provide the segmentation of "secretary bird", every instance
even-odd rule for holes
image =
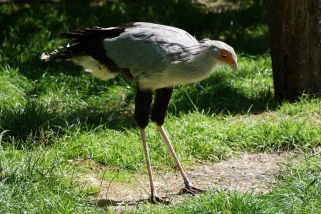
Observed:
[[[77,31],[63,33],[61,37],[72,39],[71,43],[50,53],[43,53],[40,58],[45,61],[60,60],[67,60],[84,67],[85,71],[102,80],[107,80],[119,75],[136,82],[136,89],[134,117],[137,124],[139,126],[149,178],[151,194],[151,201],[155,203],[166,203],[167,201],[157,197],[153,181],[151,162],[146,137],[145,129],[149,122],[149,117],[155,123],[172,156],[184,182],[184,191],[193,194],[204,191],[193,186],[190,180],[187,176],[175,152],[168,136],[163,127],[167,108],[172,94],[173,88],[177,85],[190,83],[202,80],[209,76],[217,64],[227,64],[235,71],[238,66],[236,53],[232,47],[221,41],[205,39],[199,41],[182,29],[164,25],[142,22],[136,22],[114,27],[103,28],[99,27],[89,28]],[[155,98],[152,106],[152,98],[155,93]]]

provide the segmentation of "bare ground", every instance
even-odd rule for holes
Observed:
[[[287,162],[292,156],[290,153],[274,154],[261,153],[253,154],[245,153],[238,157],[234,157],[228,160],[217,163],[200,163],[186,168],[188,175],[196,187],[207,189],[217,189],[230,190],[244,192],[265,193],[269,191],[275,182],[275,177],[282,167],[283,163]],[[114,169],[109,169],[94,162],[89,160],[83,161],[71,161],[75,164],[82,164],[91,165],[93,170],[89,173],[77,174],[78,180],[86,185],[94,186],[101,191],[95,197],[90,198],[102,206],[110,206],[135,205],[148,199],[149,193],[149,184],[147,175],[133,174],[134,181],[129,183],[100,180],[97,172],[103,168],[107,172]],[[164,172],[160,173],[154,172],[155,178],[155,185],[159,196],[165,197],[173,203],[177,203],[187,196],[177,194],[183,186],[182,180],[178,172]]]

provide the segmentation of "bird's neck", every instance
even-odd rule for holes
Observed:
[[[201,53],[203,54],[195,55],[193,59],[188,63],[189,65],[194,71],[196,73],[202,74],[207,73],[209,74],[215,66],[217,64],[217,60],[214,58],[207,55],[207,53]]]
[[[199,55],[201,56],[196,56],[191,60],[183,64],[178,65],[178,66],[175,73],[180,82],[178,83],[183,84],[191,83],[195,82],[200,81],[207,78],[211,73],[213,69],[217,63],[216,60],[207,56],[203,56]]]

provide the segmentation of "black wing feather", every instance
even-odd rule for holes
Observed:
[[[68,32],[62,33],[60,37],[70,39],[72,40],[71,44],[67,44],[59,49],[45,55],[42,59],[46,61],[49,61],[63,59],[69,59],[75,56],[88,55],[92,57],[102,63],[108,66],[110,69],[115,70],[117,67],[111,59],[106,56],[106,53],[103,47],[102,41],[106,38],[111,38],[119,36],[125,29],[130,27],[134,27],[134,23],[128,23],[128,24],[117,26],[119,27],[105,28],[99,27],[87,28],[79,30]]]

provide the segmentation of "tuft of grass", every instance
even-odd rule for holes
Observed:
[[[31,88],[33,84],[27,81],[28,80],[19,74],[17,69],[11,68],[9,66],[5,67],[0,66],[0,112],[4,109],[11,108],[18,108],[26,103],[26,91],[27,91]]]
[[[22,150],[21,151],[6,149],[5,151],[1,150],[0,163],[0,189],[1,193],[0,202],[0,213],[15,213],[19,212],[34,213],[73,213],[77,212],[86,213],[99,213],[101,210],[89,202],[85,200],[75,181],[65,178],[64,174],[69,173],[70,169],[64,164],[64,160],[54,154],[44,151],[40,149],[36,152],[29,152]]]
[[[293,165],[288,165],[286,169],[279,177],[279,182],[276,188],[275,188],[269,193],[260,197],[260,203],[262,207],[264,207],[266,213],[321,213],[321,187],[320,183],[321,177],[321,157],[320,153],[316,155],[308,155],[297,163]]]
[[[204,213],[208,214],[213,213],[261,213],[262,211],[260,207],[258,206],[256,197],[250,193],[245,193],[227,192],[219,190],[212,190],[207,193],[196,198],[194,197],[184,200],[181,204],[167,207],[163,206],[158,206],[148,205],[140,208],[132,212],[130,211],[127,213],[160,213],[185,214]]]

